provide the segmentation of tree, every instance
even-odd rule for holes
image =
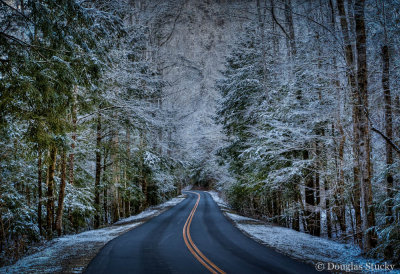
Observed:
[[[375,233],[371,227],[375,226],[375,215],[372,200],[372,188],[371,179],[372,175],[370,139],[370,133],[368,117],[369,106],[368,97],[367,59],[366,42],[366,35],[364,13],[365,1],[357,1],[355,4],[356,41],[357,59],[357,78],[358,82],[357,111],[359,118],[357,126],[358,132],[360,139],[355,141],[359,141],[358,145],[359,147],[360,158],[361,182],[363,199],[362,204],[363,216],[365,216],[363,224],[363,228],[365,232],[364,241],[364,249],[368,250],[376,245]]]

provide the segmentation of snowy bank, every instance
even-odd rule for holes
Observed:
[[[122,219],[115,223],[113,224],[116,225],[121,225],[136,222],[139,220],[148,218],[156,216],[163,212],[162,208],[163,209],[172,207],[184,200],[185,199],[182,195],[180,196],[172,199],[162,204],[158,205],[154,207],[151,207],[144,211],[136,215],[128,217],[129,218]]]
[[[219,205],[226,216],[243,232],[255,240],[264,244],[276,250],[281,253],[302,261],[313,264],[322,263],[326,265],[330,263],[345,265],[350,265],[385,264],[375,260],[366,258],[361,256],[361,250],[357,247],[351,244],[346,244],[340,243],[324,238],[314,236],[287,228],[268,224],[259,220],[246,217],[230,212],[225,203],[216,192],[209,191],[215,202]],[[389,273],[400,273],[398,269]]]
[[[111,226],[100,229],[88,231],[74,235],[69,235],[53,239],[40,248],[40,251],[21,259],[12,265],[0,268],[0,273],[81,273],[102,247],[108,242],[118,236],[138,226],[148,219],[156,216],[179,203],[185,199],[183,195],[178,197],[157,206],[151,207],[137,215],[120,220]]]
[[[208,192],[212,197],[215,202],[221,207],[229,208],[229,206],[220,196],[216,191],[208,191]]]

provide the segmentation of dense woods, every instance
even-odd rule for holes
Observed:
[[[399,165],[399,88],[398,84],[399,48],[399,3],[395,1],[330,0],[326,1],[272,1],[256,1],[255,17],[228,56],[223,80],[219,81],[218,88],[222,96],[218,108],[217,121],[222,125],[227,138],[219,153],[222,164],[226,165],[234,180],[223,185],[228,199],[235,208],[245,213],[263,218],[300,231],[345,241],[354,241],[366,254],[397,261],[400,256],[400,218]]]
[[[163,82],[156,65],[152,60],[153,50],[149,39],[150,31],[145,25],[131,23],[136,19],[132,11],[127,12],[125,2],[103,1],[0,1],[0,81],[1,106],[0,121],[1,172],[0,182],[0,264],[11,262],[22,254],[30,243],[65,233],[71,233],[107,225],[174,196],[180,192],[180,177],[184,172],[182,163],[171,158],[172,140],[167,141],[163,134],[170,129],[170,114],[161,108]]]
[[[14,262],[34,243],[58,236],[106,226],[179,194],[184,185],[195,184],[220,190],[234,209],[242,213],[313,235],[356,244],[367,255],[400,263],[400,193],[399,189],[400,139],[399,47],[400,43],[400,2],[393,0],[258,0],[252,1],[140,0],[102,1],[58,0],[0,0],[0,266]]]

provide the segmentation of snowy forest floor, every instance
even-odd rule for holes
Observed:
[[[77,234],[63,236],[44,243],[31,252],[31,254],[24,257],[12,265],[0,268],[0,273],[82,273],[84,269],[106,243],[120,235],[138,226],[148,220],[160,214],[184,200],[184,195],[181,195],[162,204],[155,206],[149,208],[139,214],[121,220],[108,227],[92,230]]]
[[[208,191],[216,203],[217,203],[224,214],[234,225],[246,235],[258,242],[274,249],[280,253],[284,254],[298,260],[314,265],[322,262],[326,268],[329,262],[338,265],[360,265],[364,266],[377,264],[382,265],[386,262],[380,261],[363,257],[360,250],[357,246],[350,244],[346,244],[296,231],[292,229],[279,226],[255,219],[242,216],[233,211],[225,201],[220,196],[216,191]],[[395,269],[389,273],[400,273],[400,269]],[[378,270],[372,273],[380,273]]]

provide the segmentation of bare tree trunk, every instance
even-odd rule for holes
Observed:
[[[324,158],[324,147],[322,143],[321,145],[321,141],[317,140],[315,144],[316,149],[315,150],[316,157],[315,164],[315,183],[314,187],[315,203],[316,206],[314,212],[315,220],[314,224],[315,228],[315,236],[320,236],[321,232],[321,193],[320,176],[320,172],[323,169],[322,158]],[[320,136],[324,136],[324,129],[321,128],[317,130],[317,135]]]
[[[336,215],[337,215],[340,227],[342,233],[346,234],[346,206],[344,196],[344,187],[345,189],[344,180],[344,147],[346,138],[344,132],[343,128],[341,124],[339,124],[339,130],[341,137],[339,147],[338,155],[339,161],[339,165],[338,170],[339,168],[338,184],[336,194],[338,207],[337,205],[337,211]]]
[[[278,213],[278,224],[280,225],[284,225],[284,220],[282,218],[282,212],[283,208],[284,204],[283,206],[282,196],[282,192],[278,190],[277,197]]]
[[[385,107],[385,133],[388,138],[393,139],[393,133],[392,110],[392,103],[390,85],[389,79],[390,75],[390,63],[389,50],[387,44],[382,47],[383,66],[382,77],[382,85],[384,93]],[[392,213],[394,195],[393,186],[393,173],[390,168],[393,163],[393,150],[392,146],[388,143],[386,143],[386,164],[389,169],[386,174],[387,188],[387,197],[388,201],[386,205],[386,223],[389,224],[393,222],[393,211]]]
[[[148,205],[149,201],[148,188],[147,180],[145,176],[142,171],[142,173],[141,184],[143,196],[144,196],[144,200],[142,204],[142,209],[145,209]]]
[[[310,172],[311,166],[306,167],[303,175],[305,182],[305,209],[306,225],[307,223],[306,231],[312,235],[316,236],[319,234],[317,230],[316,205],[315,192],[314,181],[314,177],[311,171]],[[309,160],[309,154],[308,150],[303,150],[303,160]]]
[[[128,166],[130,159],[130,131],[128,127],[126,130],[126,149],[127,157],[126,161],[127,161],[125,168],[124,178],[125,184],[125,188],[127,188],[127,183],[128,179],[127,172]],[[125,217],[126,217],[130,216],[130,196],[129,191],[125,198],[124,204],[125,212]]]
[[[272,27],[273,35],[272,39],[273,45],[273,50],[274,56],[277,56],[279,49],[279,45],[278,36],[276,31],[277,25],[275,21],[276,20],[272,20]],[[272,17],[276,16],[275,15],[275,4],[274,0],[270,0],[270,9]]]
[[[389,139],[393,139],[393,135],[392,102],[390,86],[390,59],[388,46],[385,44],[382,48],[382,85],[384,94],[385,108],[385,134]],[[386,224],[388,225],[392,224],[394,220],[393,211],[394,189],[393,191],[394,184],[393,173],[392,169],[393,161],[393,149],[391,145],[386,141],[386,163],[387,167],[386,178],[387,197],[386,208]],[[386,259],[392,259],[393,255],[393,247],[389,244],[385,249],[384,253]]]
[[[264,91],[268,98],[268,94],[266,88],[267,77],[266,56],[265,35],[265,27],[266,11],[266,7],[265,3],[263,8],[261,5],[260,0],[256,1],[257,10],[257,14],[258,18],[259,28],[261,39],[262,54],[263,74],[263,83]]]
[[[65,193],[66,181],[66,152],[64,147],[62,152],[61,159],[61,178],[60,185],[58,202],[58,206],[56,214],[56,229],[59,237],[61,235],[62,225],[62,221],[64,202]]]
[[[292,8],[291,0],[285,0],[284,5],[285,15],[288,28],[289,41],[290,49],[290,54],[293,59],[295,57],[297,53],[295,37],[295,34],[293,21]]]
[[[38,189],[38,223],[39,231],[40,235],[44,235],[43,234],[42,228],[43,230],[42,223],[42,152],[40,147],[38,146]]]
[[[112,196],[112,200],[111,204],[112,208],[112,220],[113,222],[117,222],[120,218],[119,198],[119,194],[118,187],[120,182],[119,167],[118,151],[119,147],[119,139],[118,132],[116,129],[114,133],[113,132],[112,143],[111,161],[112,163],[112,182],[110,190],[111,190]]]
[[[356,227],[355,241],[360,245],[362,245],[361,237],[362,237],[361,203],[360,174],[360,149],[358,145],[360,138],[357,126],[359,122],[358,98],[357,83],[356,84],[354,57],[352,45],[349,35],[349,29],[343,0],[337,0],[338,10],[343,38],[345,46],[345,59],[347,67],[346,73],[348,77],[350,85],[352,97],[352,109],[353,131],[353,190],[352,188],[353,196],[353,200],[352,198],[353,206],[355,211]]]
[[[344,149],[346,138],[343,128],[341,120],[340,101],[340,82],[338,73],[337,62],[336,56],[333,56],[333,64],[334,68],[333,83],[336,87],[337,93],[337,127],[339,131],[340,135],[340,140],[338,148],[338,161],[337,170],[338,174],[337,179],[337,183],[334,194],[336,206],[335,213],[338,218],[340,226],[342,233],[346,234],[346,205],[344,197],[344,191],[345,187],[344,182]],[[329,6],[331,10],[331,21],[332,31],[336,33],[336,21],[335,10],[334,5],[332,0],[329,0]],[[334,125],[331,126],[334,127]]]
[[[285,31],[282,26],[280,26],[282,30],[285,34],[287,39],[288,47],[288,54],[293,62],[297,53],[296,46],[294,26],[293,22],[292,7],[291,0],[284,0],[284,11],[285,19],[288,31]],[[304,212],[300,212],[304,210],[303,206],[302,209],[296,209],[295,213],[293,217],[292,226],[296,231],[300,231],[300,218],[303,218]],[[299,188],[298,193],[295,198],[295,202],[302,204],[301,195]],[[272,7],[271,11],[274,17],[274,10]],[[271,4],[275,4],[272,1]],[[278,23],[277,21],[274,22]],[[305,152],[308,153],[308,151]]]
[[[145,209],[148,205],[149,200],[148,197],[148,186],[146,178],[146,174],[144,172],[144,155],[143,155],[140,160],[140,165],[139,169],[140,174],[140,178],[139,178],[142,191],[144,198],[144,200],[141,206],[142,209]],[[144,151],[145,146],[145,142],[144,137],[141,133],[140,138],[140,149]]]
[[[357,56],[357,71],[359,103],[358,109],[359,107],[360,118],[358,126],[360,140],[359,140],[361,172],[362,182],[363,206],[362,206],[364,217],[363,227],[365,232],[364,235],[364,250],[368,251],[376,245],[376,236],[374,231],[368,230],[375,225],[375,217],[373,205],[372,190],[371,178],[372,176],[372,169],[370,155],[371,150],[370,145],[370,131],[368,117],[368,86],[367,63],[366,40],[366,35],[364,13],[365,0],[360,0],[355,3],[356,42]]]
[[[303,218],[304,212],[304,207],[302,203],[302,198],[303,200],[301,189],[300,191],[299,184],[296,186],[295,187],[295,194],[293,202],[295,203],[295,205],[293,217],[292,219],[288,219],[291,221],[291,228],[297,231],[300,231],[300,219]],[[287,226],[288,228],[290,223],[288,221]],[[291,205],[288,202],[287,207]]]
[[[104,187],[103,194],[103,203],[104,219],[104,223],[107,224],[109,223],[108,216],[108,191],[107,187]],[[107,151],[104,147],[103,165],[103,185],[106,181],[106,177],[107,159]]]
[[[54,178],[56,165],[56,161],[57,149],[55,145],[51,145],[50,152],[50,157],[48,167],[47,193],[47,207],[46,205],[47,211],[47,237],[50,238],[52,237],[52,226],[54,222],[54,182],[55,182]]]
[[[73,93],[71,114],[72,122],[72,128],[73,126],[72,133],[72,137],[71,152],[69,155],[69,183],[74,186],[74,160],[75,154],[76,140],[77,134],[76,136],[77,126],[77,112],[76,107],[77,101],[77,86],[75,86],[74,89]]]
[[[328,238],[332,238],[332,228],[331,211],[331,207],[330,203],[329,194],[328,193],[330,188],[328,180],[324,182],[325,196],[326,197],[325,199],[326,217],[327,233]]]
[[[96,211],[94,219],[94,228],[98,228],[100,225],[100,190],[101,168],[101,143],[102,139],[101,124],[101,115],[100,110],[98,110],[97,124],[96,143],[96,159],[95,180],[95,209]]]

